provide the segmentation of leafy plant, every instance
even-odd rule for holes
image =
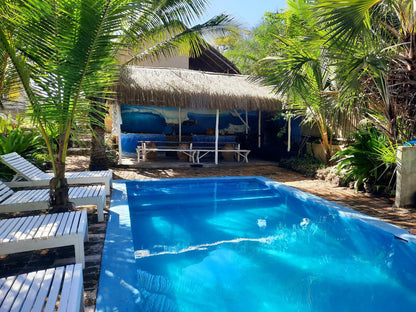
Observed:
[[[7,154],[7,153],[16,152],[33,162],[39,164],[38,155],[46,152],[44,140],[40,134],[35,130],[24,125],[22,116],[19,116],[15,119],[5,115],[0,122],[0,155]],[[7,179],[14,173],[4,165],[0,165],[0,177]]]
[[[16,152],[22,155],[27,156],[45,151],[43,138],[39,134],[38,132],[31,129],[22,129],[16,128],[9,131],[5,134],[0,134],[0,154],[5,154],[13,152]]]
[[[357,191],[363,183],[368,183],[378,187],[393,187],[397,161],[396,154],[397,146],[392,143],[387,136],[382,133],[373,126],[360,128],[353,135],[354,141],[344,150],[336,153],[333,158],[337,163],[339,172],[344,171],[343,182],[354,181],[354,187]]]
[[[416,40],[416,21],[415,17],[416,7],[415,1],[405,0],[348,0],[342,1],[322,0],[316,2],[321,24],[327,33],[328,40],[330,44],[345,47],[338,56],[338,64],[343,77],[343,91],[348,91],[347,96],[355,101],[355,105],[363,106],[369,110],[368,118],[376,125],[385,132],[391,141],[401,143],[412,139],[416,131],[416,120],[415,97],[416,87],[414,71],[416,64],[416,52],[414,48]]]

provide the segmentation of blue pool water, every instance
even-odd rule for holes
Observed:
[[[96,311],[351,311],[414,311],[416,307],[416,248],[414,236],[404,230],[330,202],[261,177],[238,178],[177,179],[148,181],[126,181],[115,183],[104,249]]]

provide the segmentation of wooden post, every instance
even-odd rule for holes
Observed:
[[[287,151],[290,152],[291,148],[291,117],[289,117],[288,124],[288,146]]]
[[[218,156],[219,138],[219,109],[217,109],[216,112],[216,118],[215,135],[215,164],[218,165]]]
[[[178,120],[179,128],[179,142],[181,142],[182,131],[181,124],[181,108],[179,108]]]
[[[248,112],[249,111],[245,110],[245,118],[246,124],[245,122],[246,127],[245,131],[246,137],[247,138],[249,133],[248,118]]]
[[[261,110],[259,110],[258,123],[258,148],[261,148]]]
[[[116,127],[117,131],[118,141],[118,145],[119,153],[118,164],[121,164],[122,162],[122,153],[121,134],[121,110],[120,103],[113,107],[116,107],[115,117],[113,121],[113,122],[115,121],[117,125]]]

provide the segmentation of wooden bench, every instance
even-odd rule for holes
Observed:
[[[79,311],[84,311],[83,286],[83,277],[82,266],[79,264],[71,265],[32,272],[0,279],[0,311],[19,311],[24,312],[31,311],[38,312],[43,311],[47,312],[56,311],[56,306],[58,306],[58,311],[74,312]]]
[[[61,213],[50,214],[4,219],[0,220],[0,254],[3,255],[28,251],[67,246],[73,245],[75,250],[75,262],[80,263],[85,267],[84,246],[84,240],[88,240],[87,215],[86,210]]]

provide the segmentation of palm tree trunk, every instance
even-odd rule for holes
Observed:
[[[56,169],[56,177],[52,178],[49,183],[50,191],[50,195],[49,204],[53,212],[65,212],[71,210],[74,204],[69,201],[69,188],[67,180],[65,177],[65,164],[59,161],[55,161]]]
[[[94,114],[93,118],[95,119],[95,122],[92,122],[91,125],[93,132],[91,145],[91,149],[89,170],[103,170],[108,169],[108,161],[106,156],[105,135],[104,121],[107,110],[104,104],[105,100],[97,98],[91,98],[91,104],[93,107],[93,111],[97,111],[99,113]]]

